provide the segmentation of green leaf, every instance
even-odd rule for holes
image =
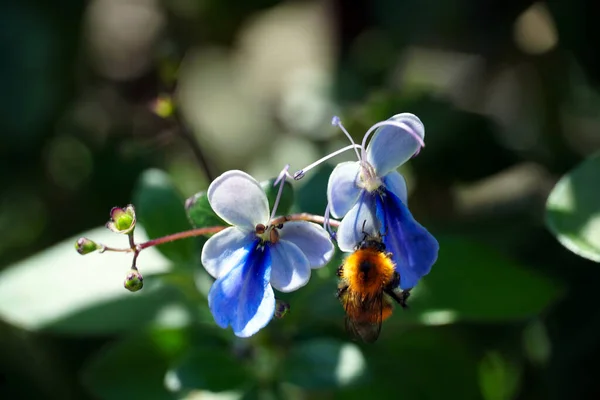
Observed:
[[[134,203],[138,220],[143,224],[149,236],[155,238],[191,229],[184,207],[184,201],[171,181],[169,176],[163,171],[155,169],[144,171],[137,184],[134,193]],[[198,256],[194,239],[190,238],[163,244],[156,247],[168,258],[177,263],[189,263],[194,261]]]
[[[176,396],[165,387],[164,378],[170,362],[182,352],[185,347],[185,343],[179,331],[158,331],[137,334],[104,349],[85,367],[82,377],[84,385],[99,399],[117,400],[122,399],[148,399],[165,400],[176,399]]]
[[[286,180],[284,184],[282,193],[276,214],[281,216],[288,214],[293,204],[294,200],[294,190],[292,184]],[[275,179],[270,179],[270,180],[261,182],[261,186],[263,190],[267,196],[269,203],[269,209],[273,211],[274,204],[279,190],[280,184],[274,186]]]
[[[566,248],[578,255],[596,262],[600,262],[600,153],[583,162],[569,173],[563,176],[553,189],[547,201],[546,208],[546,222],[549,228]]]
[[[185,207],[190,221],[195,227],[224,226],[229,225],[218,216],[212,209],[209,203],[205,191],[202,191],[189,198],[185,203]],[[289,212],[294,200],[294,193],[293,188],[290,182],[286,181],[284,185],[282,195],[278,206],[277,215],[285,215]],[[261,182],[261,186],[265,192],[269,201],[269,206],[272,211],[279,188],[279,184],[277,187],[273,186],[275,178],[267,181]]]
[[[240,360],[236,359],[230,351],[223,347],[198,347],[188,354],[169,371],[170,379],[175,379],[182,390],[196,390],[200,389],[215,392],[220,392],[239,388],[251,382],[251,375],[246,367]]]
[[[508,400],[513,399],[519,385],[521,374],[520,366],[508,360],[498,352],[489,352],[484,357],[479,366],[479,375],[481,391],[485,400]]]
[[[150,329],[142,330],[117,342],[106,347],[96,354],[84,368],[82,375],[84,385],[97,397],[101,399],[173,399],[180,398],[178,394],[181,388],[175,380],[167,374],[169,368],[179,360],[198,346],[212,346],[213,349],[225,352],[227,344],[218,334],[222,331],[204,326],[198,325],[193,328],[177,329]]]
[[[131,294],[84,308],[53,322],[44,330],[60,333],[83,335],[105,335],[124,332],[141,328],[147,324],[152,323],[158,318],[170,318],[167,313],[178,315],[179,320],[189,321],[191,319],[190,312],[184,305],[182,296],[178,288],[161,285],[159,276],[147,276],[146,279],[158,281],[153,285],[148,285],[137,295]]]
[[[209,203],[205,191],[198,193],[186,200],[185,205],[189,220],[197,228],[216,226],[228,226],[229,224],[224,221],[219,217],[216,214],[212,209]]]
[[[425,276],[411,292],[407,310],[396,307],[392,316],[383,323],[381,338],[395,335],[399,329],[415,325],[443,325],[461,322],[502,322],[523,320],[540,314],[563,294],[562,287],[547,277],[508,258],[494,249],[479,243],[460,237],[443,236],[438,238],[440,245],[439,258],[429,274]],[[278,323],[283,325],[294,324],[306,327],[312,324],[319,326],[335,326],[342,332],[344,328],[344,308],[334,296],[338,279],[334,276],[320,278],[317,270],[306,287],[283,298],[290,303],[291,312]],[[333,272],[343,261],[334,260],[326,268]]]
[[[373,360],[373,367],[378,376],[389,376],[390,371],[394,371],[394,380],[387,379],[385,383],[380,380],[381,384],[399,390],[407,394],[407,398],[422,398],[437,399],[447,397],[450,392],[452,398],[463,399],[475,399],[480,398],[478,386],[477,360],[463,334],[455,329],[441,328],[421,328],[404,332],[382,341],[379,347],[374,348]]]
[[[414,288],[408,301],[410,308],[404,312],[398,308],[398,318],[391,318],[390,322],[400,324],[409,321],[427,325],[441,325],[461,321],[475,321],[498,322],[525,319],[540,313],[561,295],[562,290],[559,285],[537,272],[516,263],[493,249],[479,243],[455,237],[438,237],[440,245],[439,257],[431,272]]]
[[[481,399],[478,383],[477,358],[471,351],[469,344],[466,342],[464,334],[457,334],[448,327],[423,327],[407,331],[400,331],[385,339],[381,339],[374,345],[362,345],[365,357],[369,362],[369,380],[366,384],[338,391],[334,398],[348,400],[372,398],[441,399],[445,398],[466,399]]]
[[[523,345],[524,351],[531,363],[540,366],[545,366],[549,362],[551,354],[552,346],[546,327],[541,320],[537,319],[529,323],[523,333]],[[589,327],[586,323],[586,328]]]
[[[172,264],[154,248],[145,249],[137,261],[149,287],[132,294],[123,287],[125,276],[130,267],[132,255],[112,252],[94,253],[83,256],[76,252],[73,245],[79,236],[85,236],[112,247],[128,247],[127,238],[101,227],[70,238],[46,250],[7,268],[0,273],[0,318],[17,326],[30,330],[47,329],[65,333],[90,334],[117,332],[137,326],[152,317],[159,307],[166,305],[173,294],[160,288],[152,289],[153,274],[168,272]],[[143,227],[137,226],[136,235],[139,241],[148,240]]]
[[[331,389],[343,387],[358,383],[366,377],[367,370],[365,359],[359,347],[355,344],[328,339],[316,339],[297,344],[291,350],[286,360],[282,375],[282,379],[288,382],[307,389]]]
[[[327,196],[326,196],[329,177],[333,171],[333,167],[328,164],[324,164],[315,171],[310,171],[303,179],[303,186],[298,192],[296,198],[296,208],[304,212],[322,215],[326,208],[327,204]]]

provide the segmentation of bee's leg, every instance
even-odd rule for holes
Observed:
[[[407,301],[410,295],[410,289],[408,289],[399,292],[395,290],[386,290],[386,294],[387,294],[395,300],[402,308],[406,309],[408,308]]]
[[[402,290],[401,295],[402,300],[401,304],[403,307],[404,308],[408,308],[407,301],[410,296],[410,290],[412,289]]]
[[[370,235],[364,230],[366,223],[366,219],[363,221],[361,233],[364,235],[362,241],[358,246],[359,248],[363,248],[364,245],[367,240],[367,237],[368,239]]]
[[[341,277],[343,274],[343,264],[339,266],[336,272],[336,275],[339,277]]]
[[[339,286],[336,293],[336,297],[340,298],[348,289],[348,286],[346,285],[342,286]]]
[[[400,274],[399,276],[398,272],[394,272],[392,279],[386,287],[389,291],[392,291],[398,287],[400,283]]]

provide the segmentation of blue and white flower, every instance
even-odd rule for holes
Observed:
[[[386,250],[391,253],[400,277],[400,287],[404,290],[414,287],[421,277],[429,273],[437,258],[439,246],[435,238],[413,218],[407,206],[407,189],[405,179],[396,169],[416,154],[424,144],[424,127],[419,118],[412,114],[402,113],[374,125],[366,134],[362,146],[358,161],[340,163],[331,174],[328,184],[327,194],[330,211],[333,217],[343,218],[337,232],[338,247],[343,251],[351,253],[364,238],[365,233],[372,235],[382,234]],[[365,149],[365,145],[369,134],[374,131],[374,136]],[[338,119],[333,122],[343,128]]]
[[[251,336],[268,324],[273,317],[276,303],[273,288],[283,292],[295,291],[308,283],[312,269],[324,266],[334,255],[334,247],[326,231],[319,225],[305,221],[289,221],[279,226],[270,225],[276,210],[270,215],[268,200],[259,183],[251,176],[241,171],[227,171],[212,182],[207,193],[209,203],[217,215],[232,226],[212,236],[203,247],[201,261],[207,272],[216,279],[208,294],[209,306],[216,322],[222,329],[231,326],[235,334],[240,337]]]

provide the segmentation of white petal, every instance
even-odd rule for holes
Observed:
[[[337,165],[330,175],[327,190],[327,196],[331,213],[334,218],[341,218],[351,209],[358,199],[361,190],[357,184],[359,177],[360,166],[359,162],[344,162]]]
[[[286,223],[280,231],[280,238],[286,241],[291,242],[297,246],[304,254],[308,260],[311,268],[318,268],[328,263],[334,255],[334,246],[327,232],[319,225],[305,221],[291,221]]]
[[[394,170],[383,177],[382,179],[387,189],[393,193],[407,206],[407,187],[406,182],[403,176],[398,172]]]
[[[353,252],[367,234],[372,236],[377,235],[380,229],[380,223],[376,217],[375,204],[372,195],[368,193],[363,193],[357,203],[346,215],[342,220],[337,232],[337,237],[338,247],[344,252]]]
[[[367,161],[373,166],[380,177],[395,169],[412,157],[419,148],[420,144],[410,132],[419,136],[424,140],[425,131],[424,126],[418,117],[409,113],[402,113],[394,116],[388,119],[403,125],[404,129],[396,126],[384,126],[377,129],[367,148]]]
[[[311,271],[309,262],[307,258],[299,248],[294,244],[285,240],[280,240],[275,244],[270,246],[271,258],[272,265],[270,283],[276,289],[282,292],[291,292],[307,284],[310,277]]]
[[[269,219],[269,207],[267,198],[259,184],[253,177],[242,171],[236,170],[232,170],[224,173],[218,177],[210,184],[207,194],[209,202],[211,206],[217,215],[230,224],[238,226],[248,231],[252,231],[258,223],[267,224]]]
[[[220,278],[226,274],[235,266],[239,264],[246,256],[249,248],[257,238],[253,232],[244,232],[236,227],[229,227],[213,236],[204,244],[201,255],[201,260],[202,264],[209,274],[215,278]]]

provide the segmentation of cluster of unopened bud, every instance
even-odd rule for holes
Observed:
[[[106,225],[108,229],[116,233],[129,235],[131,249],[125,249],[125,251],[136,251],[136,253],[131,270],[128,272],[124,281],[124,287],[131,292],[140,291],[143,287],[143,277],[136,267],[135,262],[137,255],[137,251],[134,247],[133,234],[136,224],[136,216],[134,206],[130,204],[125,207],[115,207],[110,210],[110,219]],[[115,249],[110,248],[96,242],[86,237],[82,237],[77,240],[75,244],[76,251],[83,256],[98,250],[101,252],[108,251],[115,251]]]

